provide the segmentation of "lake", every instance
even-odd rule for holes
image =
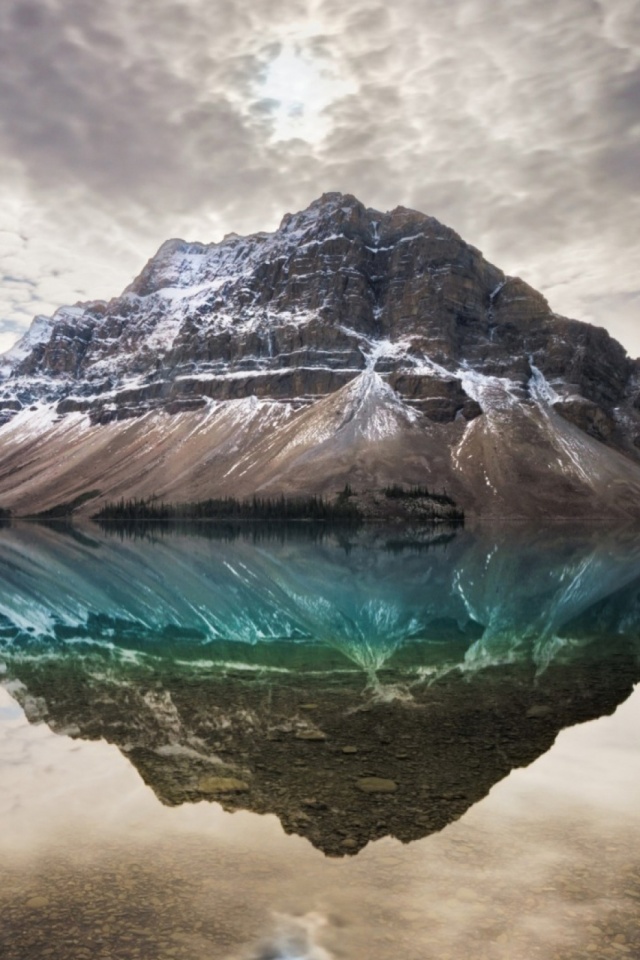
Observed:
[[[640,534],[605,526],[400,529],[250,524],[56,526],[18,523],[0,528],[0,956],[4,960],[111,958],[150,960],[468,960],[566,960],[640,955]]]

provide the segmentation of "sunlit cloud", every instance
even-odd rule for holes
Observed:
[[[355,92],[355,84],[345,78],[340,78],[331,64],[315,59],[296,45],[289,45],[282,48],[268,64],[256,85],[256,92],[270,117],[272,125],[272,140],[276,142],[296,138],[312,143],[322,140],[330,129],[331,121],[325,109],[339,99]]]

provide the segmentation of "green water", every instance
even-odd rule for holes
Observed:
[[[564,957],[640,955],[640,774],[635,685],[640,677],[640,536],[624,531],[582,528],[397,531],[373,527],[341,531],[308,526],[70,527],[18,524],[0,529],[0,908],[0,957],[162,957],[326,960],[339,957],[413,957]]]

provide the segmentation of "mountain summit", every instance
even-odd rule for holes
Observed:
[[[555,315],[543,297],[520,279],[506,276],[452,230],[430,217],[401,207],[386,213],[366,208],[353,196],[329,192],[298,214],[286,215],[277,231],[242,237],[232,234],[214,245],[169,239],[120,297],[60,308],[51,318],[37,317],[24,337],[0,361],[0,505],[21,513],[42,510],[92,491],[92,506],[122,496],[150,496],[181,501],[219,495],[334,493],[348,481],[355,491],[374,490],[392,482],[446,488],[469,513],[488,517],[640,516],[640,367],[605,330]]]

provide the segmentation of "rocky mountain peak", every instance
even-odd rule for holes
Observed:
[[[120,297],[60,308],[51,318],[36,318],[30,330],[3,359],[0,386],[0,417],[6,425],[17,417],[15,435],[24,437],[22,422],[71,424],[71,416],[92,427],[162,415],[172,430],[172,416],[223,417],[240,428],[239,402],[257,398],[251,418],[283,424],[282,451],[264,454],[270,464],[245,478],[249,493],[263,483],[291,485],[289,454],[302,446],[294,435],[299,429],[324,460],[321,473],[301,475],[299,482],[309,487],[349,476],[354,462],[347,443],[400,444],[382,471],[395,481],[394,469],[405,470],[412,483],[422,483],[427,475],[453,489],[457,471],[471,471],[471,462],[485,464],[475,472],[487,491],[500,488],[507,474],[497,468],[496,451],[511,429],[514,444],[548,446],[548,464],[579,477],[574,457],[587,457],[592,469],[607,449],[623,460],[600,472],[601,482],[635,466],[640,456],[640,380],[637,366],[604,330],[555,315],[541,294],[487,262],[479,251],[434,218],[400,206],[387,213],[368,208],[351,194],[325,193],[300,212],[286,215],[276,231],[242,237],[232,233],[217,243],[167,240]],[[383,475],[364,458],[361,474],[363,484]],[[423,454],[401,453],[403,436]],[[329,452],[333,436],[341,451],[339,464]],[[228,475],[208,474],[212,490]],[[573,479],[561,496],[570,498]]]

